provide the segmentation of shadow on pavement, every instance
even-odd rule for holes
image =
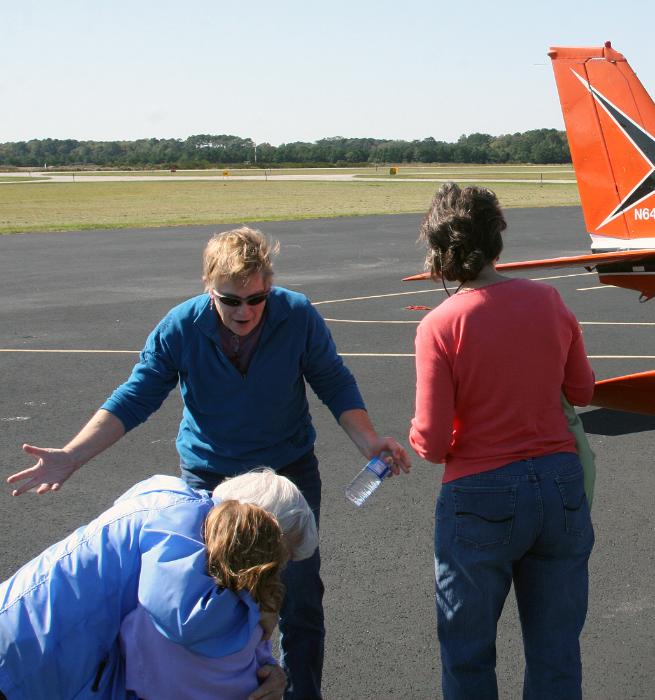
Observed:
[[[580,414],[586,433],[607,436],[616,436],[649,431],[655,431],[655,416],[600,408]]]

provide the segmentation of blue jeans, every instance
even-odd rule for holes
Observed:
[[[322,601],[324,588],[320,575],[320,556],[318,548],[309,559],[297,562],[289,562],[282,577],[287,590],[280,615],[280,635],[281,663],[287,674],[289,683],[284,696],[285,700],[320,700],[325,636],[324,617]],[[317,460],[312,449],[296,461],[281,469],[277,473],[288,478],[300,489],[313,512],[318,526],[320,517],[321,483]],[[197,489],[212,490],[227,477],[217,473],[197,470],[193,471],[181,463],[182,477]]]
[[[584,490],[583,473],[577,454],[559,453],[515,462],[488,472],[465,477],[443,484],[436,506],[435,555],[437,622],[441,652],[443,700],[498,700],[496,673],[496,626],[513,580],[522,629],[526,664],[523,695],[524,700],[579,700],[581,696],[581,667],[579,637],[586,617],[588,592],[588,560],[595,539]]]

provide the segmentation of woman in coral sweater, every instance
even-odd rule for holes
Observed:
[[[524,698],[581,698],[581,671],[579,637],[587,613],[588,561],[594,539],[580,461],[561,406],[561,393],[574,405],[587,405],[592,397],[594,380],[577,320],[552,287],[525,279],[513,279],[500,275],[493,266],[501,251],[506,222],[494,192],[480,187],[461,188],[449,182],[438,191],[421,226],[420,237],[428,247],[427,264],[433,278],[460,282],[456,292],[426,316],[420,324],[416,335],[417,405],[410,433],[411,446],[424,459],[446,465],[436,510],[435,551],[437,617],[442,663],[442,686],[445,700],[497,699],[495,629],[510,587],[514,583],[522,628],[526,661]]]

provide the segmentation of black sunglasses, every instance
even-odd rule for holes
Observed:
[[[218,299],[223,305],[231,307],[238,307],[243,304],[246,304],[250,306],[256,306],[262,303],[267,299],[269,292],[258,293],[245,298],[235,297],[223,295],[212,289],[211,291],[214,297]]]

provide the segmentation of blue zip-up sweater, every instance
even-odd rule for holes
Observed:
[[[312,449],[316,436],[309,412],[305,386],[305,379],[337,419],[346,410],[365,407],[353,376],[342,362],[325,322],[304,295],[274,286],[267,301],[260,339],[246,374],[242,376],[222,352],[217,315],[208,294],[199,295],[172,309],[150,335],[129,380],[119,387],[102,406],[120,419],[127,432],[146,420],[160,405],[179,380],[184,409],[176,444],[181,460],[190,471],[198,469],[233,475],[262,464],[280,470]]]
[[[117,500],[107,511],[22,567],[16,574],[0,585],[0,689],[9,700],[125,700],[124,670],[119,645],[119,632],[122,619],[140,603],[147,610],[159,631],[170,639],[206,656],[225,656],[244,648],[260,618],[258,608],[248,594],[219,589],[206,572],[206,556],[201,534],[203,521],[214,502],[194,491],[178,477],[155,476],[136,485]]]

